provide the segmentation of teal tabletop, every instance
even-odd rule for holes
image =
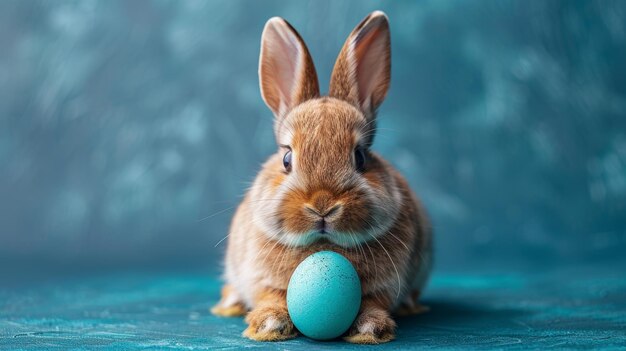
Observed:
[[[0,288],[0,347],[7,349],[86,349],[95,350],[156,349],[207,349],[211,350],[266,349],[286,350],[337,349],[349,350],[359,348],[340,340],[323,342],[310,340],[302,336],[288,341],[272,343],[253,342],[240,336],[245,326],[242,318],[219,318],[211,315],[207,309],[218,300],[220,284],[216,276],[208,273],[110,273],[99,277],[81,278],[77,277],[53,279],[47,282],[22,284],[10,289]],[[484,273],[479,272],[435,273],[424,299],[431,311],[414,317],[399,318],[397,339],[388,343],[367,348],[381,350],[426,349],[501,349],[626,348],[626,280],[616,266],[588,267],[565,267],[530,273]]]

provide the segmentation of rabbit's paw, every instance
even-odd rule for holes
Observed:
[[[211,313],[217,316],[224,317],[233,317],[242,316],[246,314],[247,310],[246,306],[241,300],[235,290],[229,285],[225,285],[222,290],[222,298],[215,306],[210,309]]]
[[[246,316],[246,321],[249,325],[247,329],[243,332],[243,336],[258,341],[276,341],[294,338],[297,334],[293,324],[288,314],[288,311],[284,308],[269,306],[266,306],[254,309]]]
[[[344,338],[347,341],[351,343],[362,344],[378,344],[388,342],[395,338],[395,330],[396,324],[386,311],[381,309],[367,309],[362,311]]]

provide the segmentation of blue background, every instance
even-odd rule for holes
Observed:
[[[156,267],[210,265],[218,261],[225,244],[214,245],[225,236],[233,210],[264,159],[275,150],[271,114],[259,96],[257,69],[260,35],[266,19],[277,15],[288,19],[302,34],[315,60],[323,92],[327,90],[330,72],[339,49],[352,28],[370,11],[382,8],[390,17],[392,33],[392,88],[379,113],[380,129],[374,147],[400,169],[427,205],[436,231],[438,267],[551,264],[623,257],[626,241],[626,4],[618,1],[482,1],[354,2],[138,1],[2,1],[0,10],[0,258],[39,270],[75,267]]]
[[[389,15],[392,34],[392,87],[379,115],[380,130],[373,147],[399,168],[424,201],[433,220],[436,237],[436,267],[423,301],[433,309],[427,314],[398,321],[398,340],[378,348],[522,349],[626,347],[626,130],[626,2],[622,1],[255,1],[0,1],[0,349],[226,349],[348,349],[346,342],[316,343],[304,338],[267,345],[242,339],[243,319],[218,319],[207,312],[219,297],[219,273],[230,216],[265,158],[275,151],[271,114],[259,96],[257,70],[260,36],[266,19],[282,15],[298,29],[311,50],[324,91],[339,48],[353,27],[368,13],[379,8]]]

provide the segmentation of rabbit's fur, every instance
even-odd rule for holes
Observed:
[[[286,290],[290,277],[297,265],[314,252],[332,250],[344,255],[356,268],[362,283],[362,303],[359,315],[345,337],[347,341],[358,343],[380,343],[394,339],[395,323],[390,313],[416,313],[425,309],[416,302],[430,270],[432,246],[430,226],[424,211],[403,177],[378,155],[370,150],[375,130],[376,110],[385,98],[390,83],[390,40],[388,20],[384,13],[376,11],[366,17],[352,32],[343,46],[332,73],[329,96],[321,98],[314,65],[306,46],[297,32],[282,18],[271,18],[263,30],[259,72],[262,97],[276,117],[274,130],[279,149],[265,164],[236,212],[231,225],[225,265],[225,284],[220,302],[211,310],[215,315],[234,316],[247,314],[245,336],[255,340],[272,341],[294,337],[297,333],[288,315],[286,304]],[[284,163],[286,152],[291,152],[291,162]]]

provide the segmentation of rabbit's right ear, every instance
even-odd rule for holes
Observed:
[[[264,101],[278,119],[282,117],[292,108],[305,101],[319,96],[319,88],[317,76],[311,56],[303,40],[293,27],[285,20],[279,17],[269,19],[263,30],[259,66],[259,76],[261,93]]]

